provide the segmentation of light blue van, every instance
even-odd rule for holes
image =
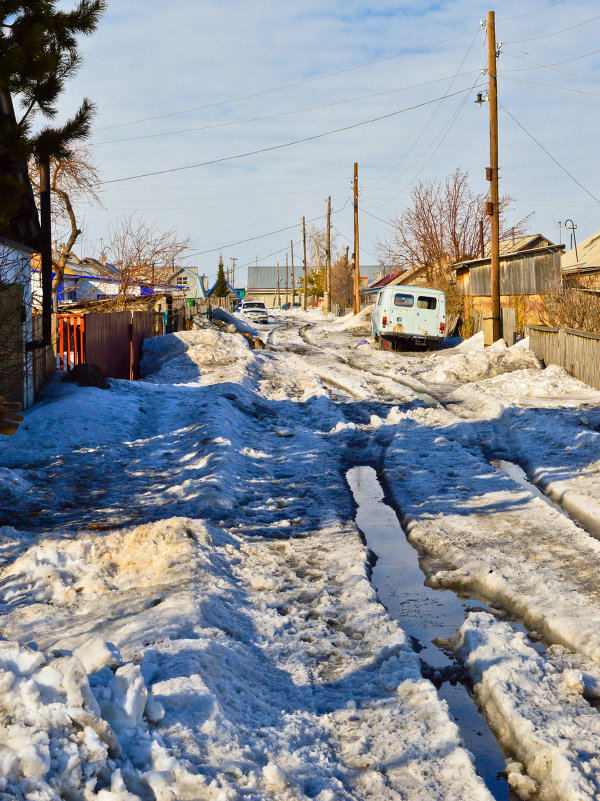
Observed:
[[[444,292],[426,287],[394,285],[383,288],[378,294],[372,317],[372,332],[382,350],[396,350],[406,348],[436,349],[444,337],[446,324],[446,305]]]

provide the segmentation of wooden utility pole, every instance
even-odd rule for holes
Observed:
[[[291,273],[292,295],[292,305],[295,301],[295,286],[294,263],[294,256],[293,239],[290,243],[291,249]]]
[[[285,301],[286,305],[289,301],[288,286],[288,278],[289,274],[288,265],[288,255],[286,252],[285,278]]]
[[[327,214],[326,243],[326,265],[325,286],[323,312],[325,314],[331,313],[331,252],[330,248],[331,240],[331,196],[328,197]]]
[[[487,14],[486,25],[488,52],[488,70],[489,88],[488,92],[490,125],[490,166],[487,176],[490,181],[490,203],[488,207],[488,212],[491,216],[491,319],[486,326],[484,321],[484,345],[490,345],[502,337],[502,327],[500,305],[499,237],[499,187],[498,164],[498,121],[497,98],[497,55],[495,29],[495,12],[490,10]]]
[[[279,307],[281,304],[279,289],[280,280],[279,271],[279,263],[277,263],[277,276],[276,297],[276,302]]]
[[[359,281],[359,235],[358,212],[358,165],[354,162],[354,255],[354,315],[358,314],[360,310]]]
[[[232,260],[231,279],[231,285],[234,290],[235,288],[235,264],[237,260],[237,257],[230,257],[231,262]]]
[[[302,220],[303,242],[303,262],[304,282],[302,300],[302,308],[305,312],[307,309],[307,271],[306,248],[306,238],[305,217],[303,216]]]

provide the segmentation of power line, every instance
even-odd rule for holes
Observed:
[[[207,250],[190,254],[185,258],[189,258],[219,251],[229,247],[232,247],[281,233],[298,227],[298,223],[264,234],[255,236],[250,238],[231,243]],[[338,213],[344,210],[350,200],[347,199],[345,204],[339,209],[332,212],[333,213]],[[320,215],[307,221],[310,223],[318,220],[324,215]]]
[[[569,92],[593,96],[600,96],[600,92],[595,92],[583,90],[575,88],[560,86],[543,82],[529,81],[505,75],[502,75],[503,79],[537,87],[551,88],[555,90],[560,90],[565,92]],[[586,104],[596,107],[599,107],[595,104]]]
[[[513,44],[540,40],[541,39],[548,38],[566,32],[570,31],[588,24],[600,18],[600,15],[597,15],[589,19],[588,19],[569,27],[551,33],[529,38],[520,40],[512,40],[505,43],[508,44]]]
[[[440,97],[413,106],[404,108],[390,113],[328,131],[285,143],[230,156],[214,159],[196,164],[161,170],[115,179],[100,182],[101,185],[105,185],[133,180],[141,178],[172,173],[216,164],[273,151],[314,140],[338,133],[347,131],[361,126],[393,117],[438,101]],[[472,91],[472,87],[467,89],[460,90],[444,97],[451,97]]]
[[[499,105],[528,136],[545,152],[560,169],[564,172],[581,188],[593,199],[600,205],[600,200],[594,195],[576,178],[537,140],[514,116],[510,111],[500,104]]]
[[[408,49],[394,54],[329,73],[324,74],[278,87],[243,96],[188,109],[103,127],[95,129],[98,131],[107,130],[171,117],[226,105],[292,88],[342,74],[406,55],[461,39],[471,34],[472,30],[464,33],[435,42]]]
[[[512,58],[534,65],[533,67],[527,68],[516,68],[503,70],[502,74],[509,72],[514,72],[531,71],[537,69],[548,69],[571,77],[582,78],[596,83],[600,82],[600,79],[579,73],[575,73],[562,69],[557,69],[558,65],[564,64],[597,54],[600,50],[596,50],[579,56],[548,64],[540,64],[523,56],[514,54],[509,51],[503,50],[504,54]]]
[[[521,18],[527,16],[538,13],[556,6],[561,4],[567,0],[557,0],[557,1],[549,5],[544,6],[544,7],[527,12],[517,15],[511,17],[501,18],[501,21],[508,21]]]
[[[454,82],[459,75],[460,71],[472,48],[479,31],[476,31],[455,73],[452,77],[445,94],[441,99],[426,123],[418,134],[409,148],[402,157],[386,174],[382,179],[381,183],[384,184],[388,176],[395,171],[400,164],[406,159],[416,146],[442,106],[443,102],[448,96],[448,94]],[[479,75],[479,70],[476,74]]]
[[[433,84],[452,78],[452,81],[464,75],[473,75],[474,69],[463,73],[457,73],[453,76],[447,76],[395,89],[385,91],[308,107],[251,118],[208,125],[200,127],[190,128],[118,139],[108,140],[92,143],[96,146],[142,140],[186,133],[191,133],[268,120],[312,111],[383,96]]]

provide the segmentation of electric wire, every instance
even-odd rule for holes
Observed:
[[[185,258],[189,258],[219,251],[229,247],[233,247],[242,244],[275,235],[285,231],[294,229],[298,227],[298,223],[273,231],[252,237],[249,238],[210,249],[189,254]],[[349,202],[349,197],[340,209],[332,210],[331,214],[337,214],[344,210]],[[309,223],[315,222],[323,217],[322,214],[306,221]]]
[[[560,169],[564,172],[582,189],[596,202],[600,205],[600,199],[595,196],[552,155],[516,118],[511,112],[499,103],[499,107],[510,116],[513,120],[527,135],[530,138],[545,152]]]
[[[184,110],[102,127],[96,129],[97,131],[106,130],[152,121],[208,109],[262,96],[328,78],[333,77],[380,63],[423,50],[452,42],[470,35],[472,31],[467,32],[431,43],[412,48],[373,60],[332,72],[309,78],[289,84],[247,95]]]
[[[528,68],[520,68],[505,70],[503,72],[518,72],[536,69],[548,69],[571,77],[582,78],[599,84],[600,79],[580,73],[573,72],[566,70],[557,68],[558,65],[583,58],[595,54],[600,51],[592,51],[579,57],[569,59],[551,64],[540,64],[523,56],[514,54],[509,51],[503,50],[503,53],[508,56],[535,66]]]
[[[458,77],[472,74],[476,71],[471,70],[464,73],[457,73],[453,76],[446,76],[408,86],[353,98],[349,98],[318,105],[241,120],[237,120],[197,127],[144,135],[132,137],[94,142],[93,146],[97,147],[104,145],[143,140],[187,133],[191,133],[263,121],[313,111],[388,95],[440,82],[452,78],[452,82]]]
[[[476,31],[454,75],[453,75],[444,95],[440,100],[438,104],[433,111],[428,120],[418,134],[409,148],[398,162],[386,173],[381,180],[382,185],[386,181],[387,177],[393,173],[404,160],[409,156],[433,121],[438,112],[441,108],[444,101],[449,95],[450,89],[459,75],[462,68],[471,50],[479,32],[480,31]],[[479,70],[476,75],[479,77]]]
[[[578,28],[588,24],[600,18],[600,14],[593,17],[566,28],[550,33],[528,38],[519,40],[510,40],[505,43],[507,44],[513,44],[529,42],[552,37]]]
[[[547,10],[561,4],[567,0],[556,0],[556,2],[538,9],[537,9],[517,15],[509,17],[500,18],[500,21],[508,21],[521,18]]]
[[[105,185],[129,181],[152,176],[161,175],[222,163],[289,147],[360,127],[364,125],[391,118],[400,114],[417,109],[438,101],[440,97],[382,115],[328,131],[288,142],[270,146],[239,154],[214,159],[204,162],[129,176],[99,182],[101,186]],[[458,91],[446,96],[451,97],[472,91],[472,87]]]

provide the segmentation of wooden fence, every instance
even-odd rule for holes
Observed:
[[[537,325],[531,325],[527,327],[530,340],[530,348],[546,365],[555,364],[565,368],[571,375],[593,387],[600,390],[600,334],[590,333],[568,328],[562,329],[553,328]]]

